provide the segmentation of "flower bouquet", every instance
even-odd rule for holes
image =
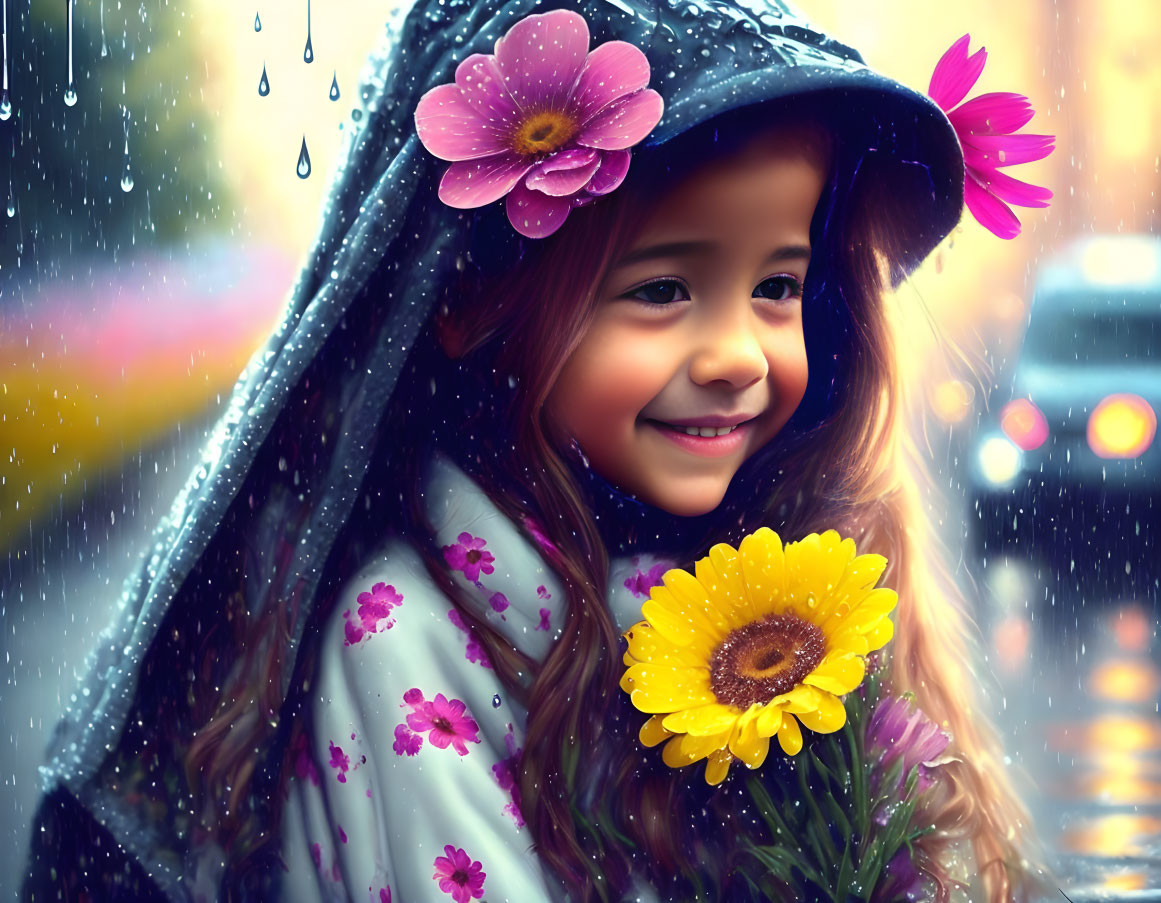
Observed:
[[[912,697],[884,695],[881,650],[894,634],[888,616],[899,600],[894,590],[874,587],[888,562],[881,555],[855,555],[855,543],[832,530],[783,545],[776,532],[763,528],[744,538],[737,549],[720,543],[695,564],[695,573],[670,569],[642,607],[644,619],[627,631],[626,671],[620,683],[636,708],[652,716],[641,726],[639,738],[647,748],[664,743],[662,758],[669,767],[680,768],[705,760],[705,781],[712,786],[724,782],[735,759],[749,770],[744,782],[760,828],[745,839],[744,877],[757,897],[778,900],[874,901],[878,903],[915,899],[922,890],[921,853],[913,841],[935,828],[918,823],[917,808],[938,777],[937,767],[955,758],[942,755],[951,738],[912,705]],[[762,770],[775,736],[790,768]]]

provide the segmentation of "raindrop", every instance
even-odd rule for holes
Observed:
[[[493,708],[499,708],[501,704],[501,699],[499,695],[495,694],[492,699]]]
[[[100,11],[101,46],[101,57],[105,59],[108,55],[108,49],[105,36],[103,17],[103,0],[101,0],[99,11]]]
[[[261,22],[258,13],[256,12],[254,23],[254,32],[260,32],[262,28]]]
[[[309,63],[313,62],[314,57],[311,38],[310,19],[310,0],[307,0],[307,38],[304,53],[304,62]]]
[[[358,108],[353,108],[351,115],[352,120],[356,122],[360,121],[363,115],[362,110]]]
[[[311,172],[311,165],[304,134],[297,166],[297,173],[300,179],[305,179],[309,177]]]
[[[14,195],[12,191],[12,187],[10,182],[9,197],[7,207],[7,214],[10,219],[15,216],[15,208]]]
[[[332,84],[329,93],[329,97],[331,101],[337,101],[341,95],[337,83],[337,70],[333,73]]]
[[[3,2],[3,21],[2,25],[3,37],[3,81],[0,90],[0,120],[6,121],[10,118],[12,109],[10,99],[8,80],[7,30],[7,8],[6,0]]]
[[[67,0],[67,30],[68,52],[68,74],[67,85],[64,95],[65,104],[70,107],[75,105],[77,97],[74,87],[73,62],[73,0]]]
[[[258,92],[260,96],[267,96],[270,92],[270,87],[265,66],[263,64],[263,69],[258,88]]]
[[[125,139],[124,143],[123,174],[120,184],[123,191],[127,193],[131,191],[134,185],[130,167],[129,146],[128,139],[129,117],[127,109],[125,110],[124,117]]]

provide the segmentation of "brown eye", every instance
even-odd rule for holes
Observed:
[[[792,276],[780,275],[764,280],[759,287],[760,289],[764,287],[771,293],[769,297],[776,301],[787,301],[802,295],[803,289],[801,283]]]
[[[658,280],[639,287],[624,297],[640,301],[648,305],[664,306],[674,301],[687,299],[673,297],[675,290],[679,289],[683,290],[682,284],[675,280]]]

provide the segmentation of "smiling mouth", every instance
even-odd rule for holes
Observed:
[[[754,422],[758,418],[752,418],[729,427],[707,427],[685,426],[670,424],[666,422],[647,418],[644,422],[666,430],[685,435],[706,438],[712,438],[727,435],[738,430],[738,429]]]

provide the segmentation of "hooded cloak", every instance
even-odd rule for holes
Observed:
[[[611,40],[628,41],[645,52],[665,113],[648,137],[634,148],[630,172],[648,155],[671,151],[709,122],[756,127],[780,100],[811,97],[842,111],[829,204],[837,205],[866,182],[890,185],[885,203],[908,211],[887,258],[893,283],[905,277],[959,221],[963,198],[964,161],[953,128],[941,110],[925,96],[868,69],[857,51],[822,34],[786,4],[772,0],[420,0],[387,26],[383,42],[368,62],[344,162],[334,174],[318,237],[289,297],[281,323],[248,363],[188,482],[154,532],[152,546],[125,584],[117,615],[87,659],[85,677],[54,731],[41,774],[44,797],[34,830],[29,891],[53,886],[49,868],[125,861],[110,881],[132,899],[191,900],[183,875],[195,827],[181,754],[189,740],[196,663],[217,643],[229,662],[227,613],[241,610],[254,617],[279,604],[290,650],[276,668],[281,700],[287,698],[316,601],[355,570],[336,540],[362,508],[372,468],[392,466],[391,439],[379,427],[416,349],[430,348],[433,308],[459,267],[474,266],[484,275],[504,270],[528,243],[505,223],[495,228],[500,201],[471,212],[440,203],[436,192],[446,164],[426,151],[415,133],[414,112],[423,93],[454,80],[456,66],[472,53],[489,54],[515,21],[560,7],[585,16],[592,48]],[[260,765],[247,806],[261,814],[274,788],[289,716]],[[640,504],[619,500],[606,493],[605,510],[633,519]]]

